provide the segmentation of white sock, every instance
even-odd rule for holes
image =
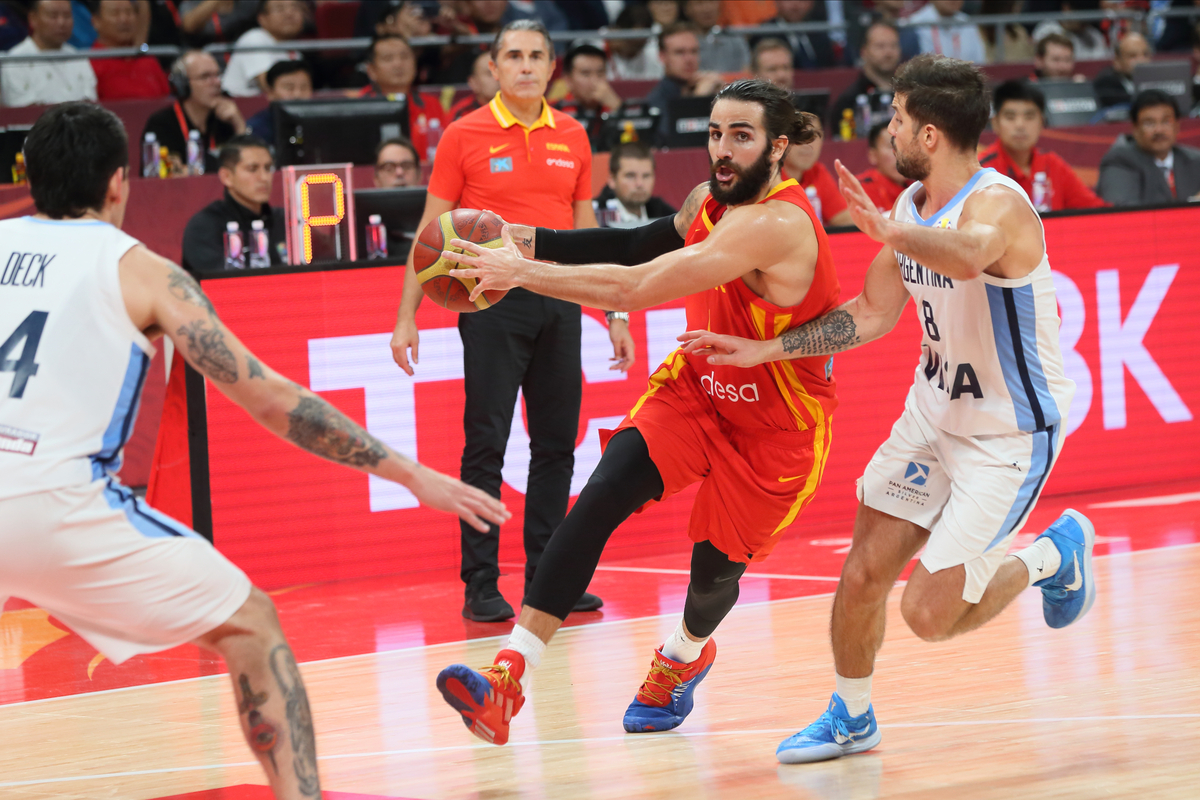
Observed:
[[[695,641],[686,634],[682,619],[673,634],[667,639],[662,648],[662,652],[664,656],[674,661],[686,664],[693,662],[699,658],[702,650],[709,637],[705,637],[702,641]]]
[[[868,676],[864,678],[847,678],[835,673],[836,692],[843,701],[850,716],[856,717],[866,713],[870,705],[870,700],[872,676]]]
[[[1013,554],[1024,563],[1029,573],[1029,586],[1033,586],[1035,582],[1052,577],[1058,570],[1061,565],[1061,554],[1050,538],[1040,538],[1032,545]]]
[[[515,625],[506,644],[504,649],[509,649],[521,654],[525,661],[526,667],[520,681],[523,691],[527,690],[534,670],[540,663],[540,658],[546,647],[546,643],[528,630],[519,625]]]

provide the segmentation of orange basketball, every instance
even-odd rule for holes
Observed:
[[[463,251],[449,246],[450,240],[456,238],[491,248],[501,248],[501,219],[491,212],[462,208],[445,213],[429,223],[421,232],[414,246],[414,270],[425,294],[444,307],[456,312],[468,313],[488,308],[501,300],[508,291],[489,290],[483,293],[472,303],[468,298],[477,283],[475,279],[453,277],[447,273],[458,266],[442,258],[442,250]]]

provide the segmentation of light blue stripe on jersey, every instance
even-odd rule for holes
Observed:
[[[108,471],[117,472],[121,466],[121,449],[129,438],[139,407],[143,387],[150,359],[136,344],[132,344],[130,358],[113,414],[103,436],[101,450],[91,456],[93,479],[102,478]]]
[[[912,191],[909,195],[910,212],[915,222],[924,226],[932,226],[947,210],[952,208],[966,197],[971,191],[982,176],[988,172],[996,172],[991,168],[984,168],[975,173],[956,195],[941,209],[937,213],[930,216],[927,220],[920,215],[912,198],[917,190]]]
[[[1050,392],[1038,351],[1036,335],[1037,328],[1036,311],[1032,284],[1011,288],[986,283],[987,293],[997,354],[1005,381],[1010,393],[1019,430],[1029,432],[1043,430],[1062,421],[1059,410]]]
[[[147,538],[193,537],[203,539],[200,535],[181,523],[148,506],[129,489],[113,478],[109,477],[106,482],[104,497],[110,508],[123,511],[132,526]]]
[[[985,550],[986,552],[1005,539],[1028,513],[1039,496],[1053,460],[1057,431],[1052,425],[1046,430],[1032,433],[1032,447],[1029,469],[1012,506],[1001,528]]]

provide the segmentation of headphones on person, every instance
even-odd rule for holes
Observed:
[[[188,74],[186,59],[188,55],[205,52],[200,50],[191,50],[178,57],[172,65],[167,77],[171,92],[178,100],[183,101],[189,98],[191,94],[191,80]],[[219,70],[222,65],[220,60],[216,58]]]

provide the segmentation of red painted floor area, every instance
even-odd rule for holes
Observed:
[[[300,662],[423,646],[442,642],[501,635],[510,631],[512,623],[474,623],[461,618],[462,586],[456,574],[438,573],[294,587],[274,593],[284,627]],[[83,640],[43,612],[13,598],[5,606],[0,625],[0,702],[5,704],[222,673],[222,662],[190,645],[135,658],[117,667],[103,658]],[[1097,554],[1183,545],[1199,541],[1196,516],[1200,485],[1195,484],[1143,487],[1122,493],[1043,500],[1024,529],[1026,541],[1056,518],[1064,507],[1074,506],[1092,517],[1098,532]],[[761,602],[832,592],[850,541],[850,526],[813,524],[780,543],[768,560],[752,567],[742,582],[740,603]],[[655,557],[603,562],[590,588],[606,600],[599,612],[570,615],[567,626],[681,612],[686,589],[689,545],[681,533],[679,552]],[[506,565],[500,588],[514,606],[521,600],[522,566]],[[1151,505],[1096,507],[1137,498],[1151,498]]]

